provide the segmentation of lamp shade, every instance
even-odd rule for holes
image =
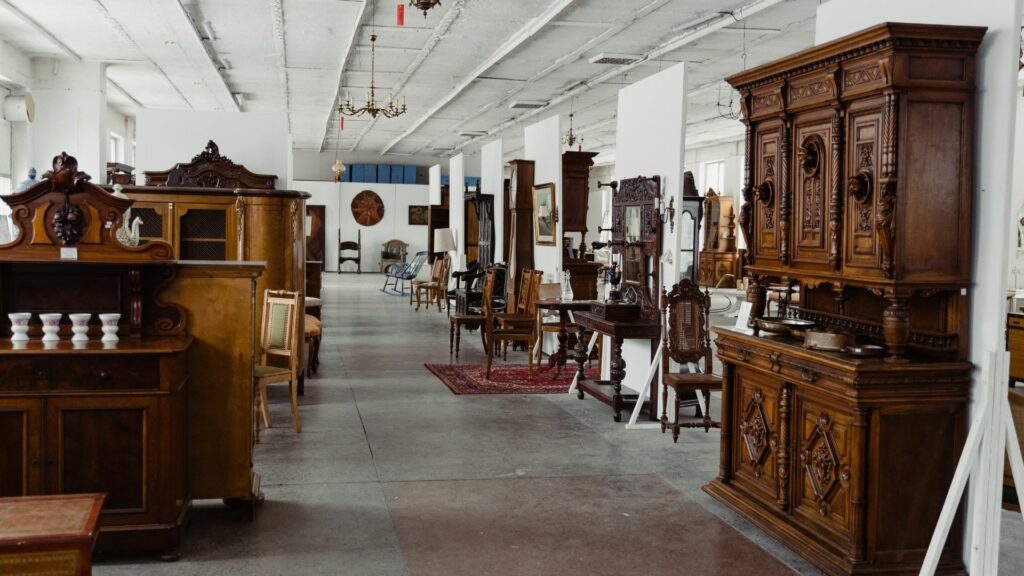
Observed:
[[[454,238],[451,229],[436,229],[434,232],[434,238],[433,249],[435,253],[453,251],[456,249]]]

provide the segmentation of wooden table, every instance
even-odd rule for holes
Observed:
[[[622,395],[621,384],[626,374],[626,363],[622,356],[622,342],[627,339],[659,340],[661,336],[661,323],[641,320],[625,322],[608,320],[590,312],[580,312],[575,314],[578,336],[575,352],[578,367],[577,390],[577,398],[584,399],[584,391],[612,407],[614,420],[620,423],[625,400],[645,401],[638,395]],[[611,337],[610,381],[602,381],[588,382],[584,376],[584,365],[587,358],[587,343],[584,336],[587,329]],[[654,398],[656,394],[651,394],[652,400],[647,407],[650,419],[657,422]],[[610,386],[612,390],[610,396],[607,390]]]
[[[9,576],[46,574],[53,576],[86,576],[91,574],[91,560],[92,550],[97,538],[100,512],[105,498],[105,494],[74,494],[64,495],[0,498],[0,573]]]
[[[566,365],[568,357],[568,333],[569,313],[590,310],[591,300],[580,300],[566,301],[559,299],[541,299],[534,302],[538,312],[538,324],[541,323],[540,310],[558,311],[559,315],[558,348],[557,352],[549,357],[549,363],[547,369],[557,366],[562,367]]]

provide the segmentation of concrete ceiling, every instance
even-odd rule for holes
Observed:
[[[111,104],[126,109],[137,107],[206,110],[287,111],[295,149],[333,149],[338,141],[337,98],[349,91],[357,102],[364,100],[370,81],[369,33],[377,31],[376,80],[379,99],[391,92],[406,99],[409,113],[394,119],[347,118],[340,139],[341,149],[402,155],[441,155],[473,150],[500,134],[510,156],[521,148],[522,125],[553,114],[575,112],[574,124],[590,150],[614,150],[616,93],[621,84],[634,82],[677,62],[689,62],[688,146],[737,138],[743,127],[728,115],[733,94],[720,79],[747,66],[755,66],[812,45],[816,0],[445,0],[425,18],[409,6],[404,27],[395,26],[397,0],[15,0],[0,0],[0,38],[28,54],[107,62]],[[589,63],[599,52],[643,55],[641,63],[625,66]],[[510,101],[533,100],[551,103],[540,110],[510,109]]]

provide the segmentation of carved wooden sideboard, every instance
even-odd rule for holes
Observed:
[[[133,249],[117,242],[115,234],[131,201],[114,197],[89,182],[73,157],[62,154],[54,159],[54,169],[28,190],[6,197],[19,231],[18,238],[0,248],[0,431],[0,496],[106,492],[97,550],[159,550],[167,557],[175,557],[191,501],[187,483],[187,404],[189,373],[187,354],[194,343],[187,331],[187,311],[161,300],[161,290],[173,279],[176,267],[169,244],[157,242]],[[65,315],[59,342],[42,342],[38,313],[92,313],[89,342],[72,343]],[[119,342],[101,344],[97,313],[120,313]],[[33,312],[28,342],[13,341],[8,313]]]
[[[727,80],[740,92],[747,131],[744,200],[738,219],[748,247],[749,299],[755,318],[764,315],[766,284],[783,280],[800,284],[801,305],[791,313],[828,329],[853,333],[860,342],[886,346],[886,358],[864,359],[843,353],[812,351],[788,336],[760,337],[720,328],[717,343],[724,373],[720,476],[705,489],[831,574],[916,574],[924,556],[964,440],[967,402],[972,368],[966,359],[972,222],[975,53],[986,29],[886,23],[733,76]],[[962,573],[958,528],[954,527],[941,560],[940,573]]]
[[[737,276],[738,257],[735,234],[735,217],[732,198],[721,196],[710,188],[704,196],[703,246],[699,258],[699,285],[716,287],[725,275]]]

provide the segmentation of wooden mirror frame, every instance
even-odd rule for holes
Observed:
[[[661,182],[659,176],[647,177],[640,176],[621,180],[612,200],[612,240],[613,252],[622,256],[622,295],[624,302],[641,304],[641,319],[659,322],[658,296],[661,291],[659,265],[662,247],[661,234],[661,220],[656,211],[656,201],[661,195]],[[639,209],[640,215],[639,239],[635,241],[626,241],[626,213],[631,208]]]

